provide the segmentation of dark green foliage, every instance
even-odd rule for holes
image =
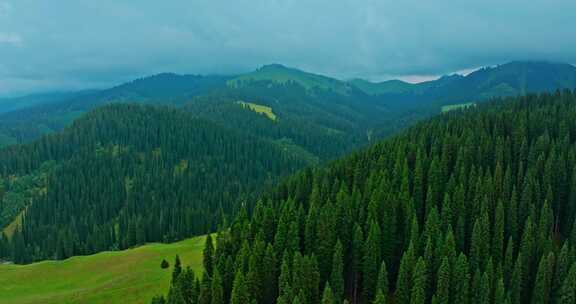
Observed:
[[[334,297],[330,284],[327,284],[324,290],[322,297],[321,304],[337,304],[337,303],[334,298]]]
[[[213,274],[214,264],[213,258],[214,260],[214,247],[212,239],[212,237],[209,233],[206,239],[206,243],[203,252],[203,260],[204,270],[207,275],[211,277],[212,277]]]
[[[212,279],[211,286],[211,300],[210,304],[224,304],[225,302],[223,285],[222,279],[220,275],[218,270],[216,270]]]
[[[343,299],[344,291],[345,284],[343,274],[344,276],[344,267],[343,254],[344,254],[342,245],[340,241],[338,241],[334,250],[334,254],[332,260],[332,265],[330,279],[330,285],[333,291],[334,297],[336,303],[340,303]]]
[[[163,259],[160,265],[162,269],[164,269],[169,268],[170,264],[169,266],[169,262],[164,259]]]
[[[376,295],[380,293],[385,297],[389,296],[390,290],[388,273],[387,268],[385,262],[382,262],[379,272],[378,277],[376,292]]]
[[[306,170],[290,178],[263,196],[250,221],[243,215],[236,219],[218,247],[225,259],[248,261],[253,254],[262,255],[260,247],[266,247],[265,259],[275,274],[262,279],[268,299],[277,299],[279,303],[315,303],[335,300],[340,278],[340,257],[342,257],[343,299],[353,303],[517,303],[574,303],[575,254],[568,241],[574,232],[573,214],[564,214],[570,204],[563,203],[576,193],[571,181],[576,161],[576,129],[571,122],[576,121],[576,97],[571,91],[549,95],[529,96],[487,104],[467,111],[446,114],[421,124],[399,136],[335,162],[324,169]],[[307,281],[306,260],[317,261],[317,278]],[[391,235],[384,235],[384,231],[396,231]]]
[[[252,198],[281,176],[309,164],[305,158],[293,153],[288,153],[275,143],[260,139],[197,119],[185,112],[169,108],[118,104],[98,109],[79,120],[60,134],[47,136],[34,143],[0,150],[0,176],[22,176],[9,184],[6,200],[15,196],[16,186],[25,182],[29,174],[36,174],[39,182],[28,183],[36,195],[21,194],[26,204],[17,208],[27,208],[21,229],[15,235],[12,242],[14,262],[22,263],[43,259],[60,259],[75,255],[93,253],[105,250],[123,249],[148,242],[169,242],[215,230],[228,215],[236,214],[242,203],[248,203],[247,208],[251,209]],[[0,207],[0,214],[8,208]]]
[[[576,262],[571,266],[567,276],[564,280],[560,289],[559,295],[557,299],[557,303],[565,304],[572,303],[576,303]]]
[[[427,274],[427,266],[423,258],[419,258],[414,268],[412,290],[411,289],[410,302],[412,304],[424,304],[426,301],[427,286],[428,284],[427,279],[428,281]]]
[[[244,275],[243,274],[241,270],[237,271],[236,276],[234,280],[232,292],[230,302],[232,304],[239,304],[250,303],[250,299],[245,281]]]
[[[165,304],[166,302],[163,296],[157,296],[153,298],[152,297],[151,304]]]
[[[174,267],[172,275],[172,282],[176,282],[179,276],[182,272],[182,268],[180,259],[178,255],[176,255],[175,260]]]

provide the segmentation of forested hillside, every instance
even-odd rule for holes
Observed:
[[[228,229],[220,231],[214,245],[209,238],[204,254],[205,274],[201,281],[194,284],[187,275],[175,273],[167,303],[309,303],[514,303],[554,303],[573,304],[576,300],[576,94],[567,90],[562,93],[537,95],[495,101],[462,111],[449,112],[414,127],[402,134],[335,162],[323,169],[308,169],[290,178],[260,200],[253,212],[242,212]],[[164,299],[156,298],[153,303],[162,303]]]
[[[252,202],[252,196],[268,186],[279,177],[314,163],[308,156],[269,141],[198,119],[183,111],[170,108],[123,104],[104,106],[90,113],[59,134],[46,136],[32,144],[11,146],[0,151],[0,173],[2,184],[12,185],[8,190],[20,195],[20,200],[1,196],[0,214],[16,215],[22,213],[22,222],[9,243],[5,238],[0,243],[0,253],[18,263],[25,263],[42,259],[57,259],[114,249],[122,249],[147,242],[160,241],[169,242],[215,230],[227,215],[233,214],[241,202]],[[41,174],[45,175],[34,184],[32,179],[20,192],[13,186],[14,182]],[[27,194],[31,187],[37,187],[39,191]],[[47,173],[46,164],[51,166]]]
[[[226,81],[232,77],[224,76],[179,75],[170,73],[166,73],[138,79],[103,90],[84,91],[76,93],[36,95],[10,100],[6,105],[12,105],[12,111],[2,111],[2,101],[0,101],[0,146],[18,143],[26,143],[38,138],[45,134],[57,132],[63,129],[83,114],[99,106],[118,102],[170,105],[180,105],[188,101],[194,96],[207,93],[216,88],[225,86]]]
[[[295,145],[323,160],[334,158],[372,141],[376,138],[376,129],[380,131],[379,136],[388,135],[401,129],[422,116],[407,117],[405,122],[398,117],[392,118],[392,113],[383,102],[354,89],[344,95],[328,89],[317,87],[306,88],[293,81],[279,83],[257,80],[259,81],[244,81],[241,86],[219,90],[210,94],[197,97],[185,105],[184,109],[199,117],[217,122],[222,125],[247,132],[257,136]],[[249,103],[270,108],[276,119],[260,115],[242,104]]]

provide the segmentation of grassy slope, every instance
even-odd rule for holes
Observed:
[[[14,233],[19,226],[20,226],[22,222],[22,218],[24,214],[24,211],[21,212],[21,213],[17,215],[15,219],[7,226],[6,226],[2,232],[5,233],[8,238],[11,238]]]
[[[247,107],[251,110],[257,113],[263,114],[271,120],[275,122],[277,118],[271,107],[266,106],[247,102],[239,101],[237,102],[243,106],[243,107]]]
[[[0,265],[0,302],[4,304],[49,303],[148,303],[155,294],[165,294],[168,288],[175,254],[179,254],[184,266],[191,266],[198,275],[202,270],[202,252],[204,245],[205,237],[197,237],[180,242],[171,244],[151,244],[129,250],[113,252],[105,252],[89,256],[74,257],[63,261],[49,261],[26,265]],[[160,269],[160,263],[164,258],[170,262],[171,267],[167,269]]]
[[[462,109],[470,107],[475,105],[475,103],[462,103],[464,104],[460,104],[448,105],[442,106],[442,112],[446,112],[454,110]]]

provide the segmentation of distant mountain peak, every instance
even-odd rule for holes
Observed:
[[[260,68],[257,70],[280,70],[284,69],[289,70],[295,70],[282,64],[276,63],[271,63],[273,64],[268,64],[264,65]]]
[[[233,87],[239,87],[246,86],[254,82],[264,81],[279,84],[283,84],[292,83],[301,86],[307,90],[311,90],[318,89],[332,91],[341,94],[348,94],[351,88],[347,83],[336,79],[321,75],[307,72],[296,68],[288,67],[281,64],[275,63],[271,64],[265,65],[252,72],[240,76],[228,81],[228,86]]]

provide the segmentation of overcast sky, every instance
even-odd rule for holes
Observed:
[[[456,71],[515,60],[543,60],[576,63],[576,0],[433,0],[380,0],[153,0],[0,0],[0,96],[51,90],[77,89],[108,86],[137,77],[163,72],[203,74],[245,72],[267,63],[279,63],[344,79],[358,77],[376,80],[399,78],[415,81]]]

